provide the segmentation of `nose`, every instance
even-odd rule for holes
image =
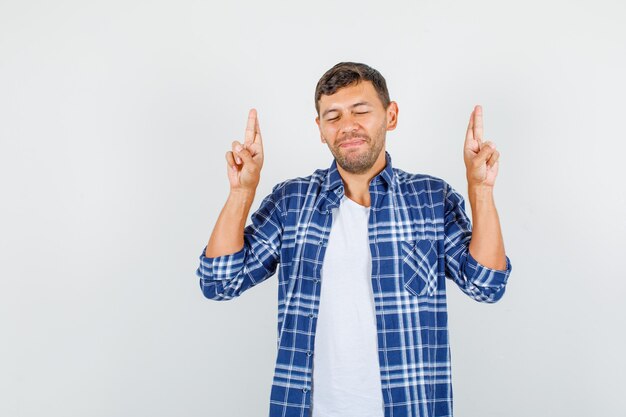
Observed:
[[[359,130],[359,126],[355,119],[352,115],[348,115],[343,118],[343,122],[340,128],[341,133],[353,132]]]

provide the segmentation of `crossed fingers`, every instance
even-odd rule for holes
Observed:
[[[252,108],[249,113],[244,138],[244,143],[237,141],[233,141],[231,145],[232,150],[227,153],[227,159],[230,165],[234,165],[235,162],[238,165],[242,164],[242,158],[241,154],[245,149],[253,157],[259,153],[262,153],[262,138],[256,109]]]

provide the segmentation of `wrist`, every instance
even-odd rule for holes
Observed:
[[[493,186],[489,186],[480,184],[468,184],[468,193],[470,196],[481,197],[486,197],[493,196]]]
[[[489,206],[494,206],[493,187],[482,185],[469,185],[467,188],[467,193],[472,209],[480,207]]]
[[[493,193],[493,187],[490,187],[479,185],[468,186],[468,194],[470,205],[472,209],[472,212],[474,219],[477,214],[482,213],[487,213],[495,210],[495,203]]]
[[[251,189],[237,188],[235,189],[231,189],[229,194],[228,199],[234,202],[246,205],[251,205],[254,199],[256,192],[256,188]]]

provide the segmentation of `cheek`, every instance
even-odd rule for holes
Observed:
[[[384,118],[376,118],[368,121],[368,124],[369,128],[376,130],[378,130],[379,129],[381,125],[386,125],[386,119]]]
[[[322,129],[322,133],[324,137],[330,140],[334,140],[337,134],[338,131],[339,130],[331,126],[326,126]]]
[[[386,120],[382,119],[383,120],[379,120],[373,121],[368,127],[368,131],[376,133],[374,134],[380,135],[381,133],[386,131],[386,127],[387,125]]]

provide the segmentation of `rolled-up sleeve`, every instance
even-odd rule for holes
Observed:
[[[215,257],[205,257],[206,245],[199,257],[199,265],[196,271],[203,294],[207,298],[220,301],[227,300],[237,297],[250,288],[269,278],[275,273],[280,256],[280,249],[283,229],[278,201],[277,184],[271,194],[264,198],[259,207],[251,216],[251,224],[244,228],[244,245],[242,249],[234,253]]]
[[[506,270],[497,270],[484,266],[471,256],[469,249],[472,233],[472,226],[470,220],[465,211],[464,198],[445,182],[444,184],[445,214],[445,234],[444,241],[446,277],[453,280],[460,288],[466,294],[476,301],[491,303],[498,301],[504,295],[506,284],[512,269],[510,259],[506,255]]]

